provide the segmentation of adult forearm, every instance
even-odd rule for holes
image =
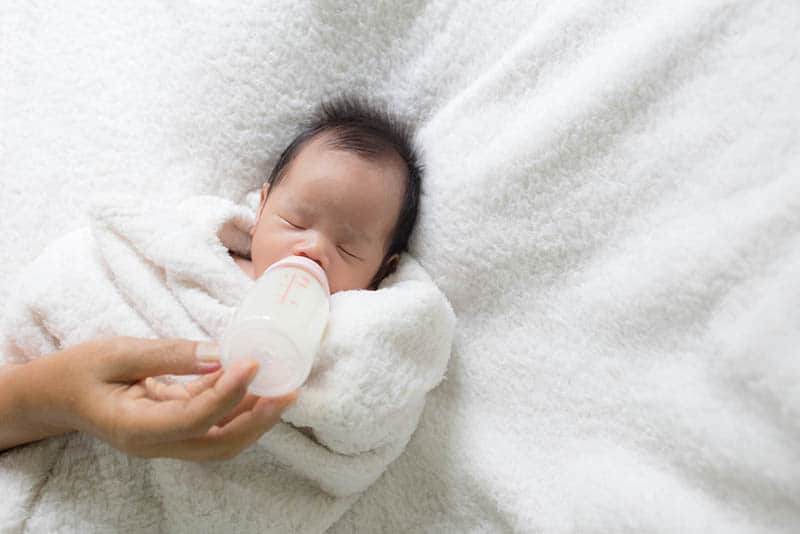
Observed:
[[[61,362],[58,357],[45,357],[23,364],[13,364],[0,367],[0,450],[4,450],[18,445],[65,433],[73,430],[64,417],[64,411],[68,404],[67,399],[58,406],[57,396],[63,391],[64,376],[59,369]]]

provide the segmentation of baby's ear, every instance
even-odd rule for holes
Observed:
[[[400,255],[398,254],[394,254],[384,261],[367,289],[376,290],[380,284],[382,280],[394,272],[399,261]]]
[[[396,269],[399,262],[400,256],[399,254],[394,254],[386,261],[386,272],[385,276],[392,274]]]
[[[258,210],[257,215],[253,224],[250,229],[250,233],[251,237],[254,235],[255,229],[259,222],[261,218],[264,209],[268,191],[270,184],[267,182],[265,182],[261,189],[260,202]]]

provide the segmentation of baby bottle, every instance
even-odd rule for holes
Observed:
[[[221,340],[222,364],[225,368],[241,358],[256,358],[260,363],[258,371],[248,390],[252,394],[268,397],[280,396],[296,389],[304,383],[309,374],[328,319],[330,290],[325,272],[316,262],[301,256],[289,256],[273,264],[258,278],[252,291],[244,300],[235,313]]]

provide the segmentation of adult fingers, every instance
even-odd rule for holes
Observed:
[[[133,434],[132,440],[141,444],[182,440],[202,435],[234,408],[243,399],[247,387],[254,377],[258,367],[257,360],[242,360],[222,372],[213,385],[188,400],[173,400],[161,402],[151,402],[143,409],[130,408],[126,416],[125,426]]]
[[[213,345],[182,339],[147,339],[119,337],[106,340],[108,353],[104,355],[103,360],[106,364],[106,378],[111,381],[116,381],[129,383],[146,377],[167,374],[185,374],[213,372],[219,368],[219,362],[213,353]]]
[[[214,385],[223,372],[221,370],[204,375],[188,383],[181,383],[177,382],[165,383],[158,379],[149,377],[142,381],[148,398],[161,401],[172,400],[187,400]]]
[[[242,413],[247,411],[252,410],[261,397],[251,394],[246,394],[240,403],[229,413],[215,424],[215,426],[223,427]]]
[[[193,461],[200,461],[223,460],[233,458],[256,441],[280,421],[281,414],[296,396],[296,391],[288,395],[277,398],[258,398],[252,408],[241,413],[227,424],[223,426],[214,426],[203,436],[150,447],[146,455],[155,455]]]
[[[148,376],[142,383],[147,398],[160,401],[171,400],[188,400],[191,396],[182,384],[167,384]]]
[[[184,385],[190,396],[193,397],[214,386],[217,380],[222,374],[222,369],[213,373],[207,374],[185,384]]]

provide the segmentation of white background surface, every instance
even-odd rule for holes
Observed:
[[[492,4],[422,1],[352,7],[331,2],[209,3],[128,2],[5,3],[0,22],[0,300],[14,292],[13,277],[54,238],[83,224],[83,211],[96,194],[131,189],[170,201],[204,191],[237,199],[257,185],[305,111],[323,96],[345,88],[389,98],[418,123],[429,166],[422,214],[413,250],[451,299],[460,320],[448,379],[434,394],[408,451],[337,525],[334,532],[555,531],[796,531],[800,522],[800,311],[800,99],[800,7],[793,1],[708,2],[513,2]]]

